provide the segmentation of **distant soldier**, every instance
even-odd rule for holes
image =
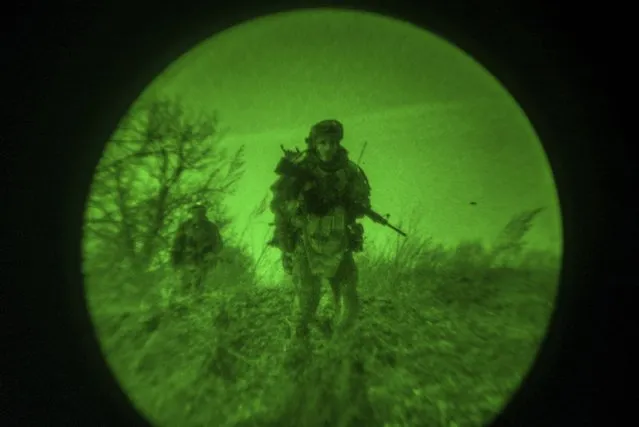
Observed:
[[[181,273],[181,284],[185,290],[201,289],[208,272],[215,267],[218,261],[218,256],[223,247],[223,241],[218,226],[207,218],[206,207],[196,203],[191,209],[191,217],[179,226],[175,238],[171,254],[172,265]]]
[[[362,169],[348,158],[348,153],[340,144],[343,137],[343,125],[335,120],[325,120],[314,125],[306,139],[307,150],[300,152],[287,152],[278,165],[276,172],[279,176],[271,188],[273,195],[271,206],[275,219],[275,233],[270,245],[281,249],[284,269],[292,276],[297,289],[300,314],[296,330],[296,337],[307,337],[310,324],[314,321],[321,295],[322,281],[330,282],[337,318],[341,313],[343,298],[345,311],[341,324],[343,329],[349,328],[356,320],[359,308],[357,291],[358,273],[353,254],[363,249],[363,226],[356,221],[370,211],[370,186]]]

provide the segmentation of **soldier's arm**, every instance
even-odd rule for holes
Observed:
[[[356,218],[360,218],[364,216],[366,211],[371,208],[370,196],[371,190],[368,180],[363,170],[359,166],[352,164],[353,173],[350,181],[348,205],[349,205],[352,215]]]
[[[270,243],[274,246],[278,247],[285,252],[293,251],[294,236],[296,232],[296,220],[300,204],[299,197],[299,190],[296,186],[296,181],[293,177],[279,176],[276,182],[270,188],[272,195],[272,199],[270,203],[270,209],[274,217],[274,236]]]
[[[295,178],[281,176],[271,187],[273,198],[270,204],[270,208],[275,217],[275,222],[281,225],[285,225],[289,223],[291,219],[297,215],[300,205],[300,199],[301,193]]]

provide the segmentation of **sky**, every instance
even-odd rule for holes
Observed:
[[[546,208],[529,237],[531,247],[561,252],[561,214],[548,160],[530,122],[516,102],[489,71],[451,43],[411,24],[372,14],[351,11],[309,10],[268,16],[238,25],[201,43],[172,64],[149,87],[145,94],[177,95],[190,108],[218,112],[223,127],[229,130],[222,143],[229,147],[246,146],[247,172],[228,204],[240,230],[246,228],[250,246],[258,252],[269,232],[270,216],[251,220],[249,214],[266,194],[275,177],[273,170],[281,154],[280,145],[302,148],[311,124],[331,117],[345,124],[344,144],[355,161],[367,141],[361,164],[371,183],[373,209],[390,216],[391,222],[400,223],[419,218],[419,226],[409,232],[430,236],[447,246],[468,238],[490,242],[515,213],[542,206]],[[393,231],[365,220],[366,236],[373,242],[396,237]]]

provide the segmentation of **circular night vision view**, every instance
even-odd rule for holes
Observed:
[[[136,409],[156,426],[178,427],[213,426],[479,426],[490,422],[504,407],[533,364],[553,309],[563,251],[559,203],[549,163],[531,125],[513,98],[481,65],[450,43],[408,23],[359,11],[305,10],[268,16],[238,25],[207,40],[177,60],[141,94],[113,134],[96,169],[85,216],[84,267],[88,305],[106,361]]]

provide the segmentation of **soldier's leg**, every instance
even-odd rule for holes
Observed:
[[[195,286],[196,290],[201,291],[203,290],[206,283],[206,279],[208,271],[208,266],[204,265],[197,267],[197,273],[195,281]]]
[[[320,278],[312,274],[310,270],[307,258],[304,254],[299,254],[295,257],[294,270],[294,278],[297,292],[299,308],[299,317],[296,330],[296,337],[303,338],[308,336],[310,324],[314,321],[319,304],[321,295],[321,282]]]
[[[179,288],[180,292],[184,292],[188,289],[189,281],[190,283],[189,274],[189,270],[187,266],[181,266],[179,270]]]
[[[351,252],[345,255],[333,280],[340,289],[343,297],[344,307],[344,312],[341,324],[341,329],[349,329],[355,324],[359,313],[359,298],[357,290],[358,278],[358,271]]]

